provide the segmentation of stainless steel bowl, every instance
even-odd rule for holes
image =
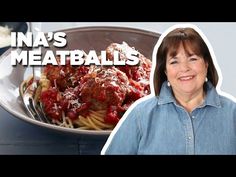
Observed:
[[[95,50],[98,52],[105,49],[108,45],[114,42],[119,43],[126,42],[128,45],[133,47],[148,58],[151,59],[153,50],[156,43],[160,35],[160,34],[154,32],[131,28],[122,27],[94,26],[92,27],[85,27],[63,30],[61,30],[67,34],[67,46],[64,48],[60,48],[60,50],[72,50],[76,49],[83,50],[87,52],[90,50]],[[12,49],[8,49],[10,50],[0,57],[0,105],[8,111],[20,119],[33,124],[58,131],[63,132],[71,133],[81,135],[109,135],[110,131],[83,130],[79,129],[74,129],[56,126],[57,125],[48,124],[32,119],[27,115],[22,102],[20,98],[19,91],[19,87],[23,80],[27,78],[32,72],[30,67],[25,67],[19,64],[15,67],[11,66],[10,61],[10,55],[6,55]],[[51,45],[51,47],[43,50],[54,50],[54,51],[59,49]]]

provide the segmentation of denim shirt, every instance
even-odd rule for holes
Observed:
[[[236,154],[236,103],[231,100],[230,99],[218,94],[216,90],[209,81],[206,84],[206,97],[204,103],[189,113],[181,106],[177,104],[172,94],[171,88],[167,86],[166,82],[163,83],[159,97],[153,96],[146,100],[141,102],[135,106],[123,121],[120,126],[113,136],[109,137],[107,142],[103,149],[104,154]]]

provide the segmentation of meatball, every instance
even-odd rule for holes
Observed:
[[[126,75],[115,67],[94,67],[81,79],[81,83],[80,98],[81,98],[83,102],[91,103],[91,108],[95,110],[98,110],[107,109],[108,106],[113,105],[117,106],[122,104],[128,92],[129,81]]]

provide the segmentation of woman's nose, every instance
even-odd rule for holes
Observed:
[[[183,72],[187,72],[186,71],[190,70],[190,68],[188,62],[184,61],[185,62],[181,62],[180,66],[180,70]]]

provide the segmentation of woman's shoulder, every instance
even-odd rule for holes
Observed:
[[[142,98],[141,98],[132,104],[134,105],[130,106],[137,110],[141,110],[145,109],[145,111],[152,110],[158,103],[158,97],[157,97],[153,95],[150,95],[146,96]]]
[[[222,108],[223,107],[229,107],[231,110],[232,108],[236,110],[236,98],[233,97],[233,96],[223,92],[224,93],[219,94],[219,96]]]
[[[158,97],[157,97],[153,95],[150,95],[143,97],[138,100],[135,102],[137,105],[138,106],[142,106],[143,107],[145,105],[156,105],[158,102]]]

